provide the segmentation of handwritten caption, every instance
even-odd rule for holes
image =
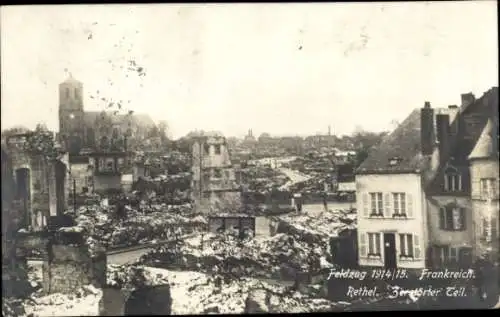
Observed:
[[[456,297],[464,297],[470,295],[466,287],[454,285],[457,281],[472,280],[476,278],[475,271],[471,269],[454,271],[449,269],[435,270],[423,269],[418,276],[410,275],[406,269],[381,269],[363,270],[343,269],[339,270],[333,269],[329,272],[328,280],[334,279],[348,281],[371,281],[372,286],[358,286],[348,285],[346,295],[351,298],[368,297],[377,297],[383,294],[392,299],[406,296],[415,301],[424,296],[439,297],[437,296]],[[440,280],[445,282],[449,282],[450,286],[437,287],[430,284],[422,287],[422,282]],[[391,285],[391,282],[401,281],[408,280],[416,283],[403,283],[406,284],[413,284],[418,287],[405,287],[397,285]],[[383,283],[375,283],[379,281]]]

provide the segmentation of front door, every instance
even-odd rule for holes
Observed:
[[[384,260],[385,268],[396,268],[397,266],[396,257],[395,238],[395,234],[393,233],[384,233]]]

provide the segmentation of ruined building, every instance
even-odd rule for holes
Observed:
[[[43,155],[31,154],[25,150],[25,145],[30,134],[26,133],[9,136],[6,141],[5,152],[5,159],[2,153],[2,157],[5,161],[6,171],[10,171],[10,177],[2,175],[6,182],[11,182],[13,185],[12,193],[11,210],[17,217],[18,227],[30,228],[34,231],[42,230],[46,227],[49,217],[63,214],[66,207],[69,190],[68,163],[68,156],[62,153],[58,158],[49,159]]]
[[[192,152],[193,156],[192,165],[193,178],[192,183],[192,193],[195,204],[195,208],[200,211],[214,214],[219,213],[236,213],[240,211],[241,201],[240,187],[237,181],[235,171],[231,161],[225,137],[218,134],[213,133],[195,137],[192,147]]]

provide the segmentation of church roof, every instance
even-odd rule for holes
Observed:
[[[106,112],[102,111],[84,111],[84,121],[86,126],[91,126],[95,125],[97,120],[103,119],[107,119],[114,123],[119,124],[126,124],[129,122],[136,125],[145,127],[154,126],[155,124],[151,117],[147,114],[135,113],[131,115],[123,114],[115,114],[111,111]]]
[[[495,140],[494,135],[494,125],[490,117],[484,128],[474,148],[469,156],[469,160],[474,159],[489,158],[493,158],[498,153],[495,153],[494,144]]]

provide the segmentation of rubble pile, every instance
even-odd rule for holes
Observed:
[[[272,189],[276,187],[280,187],[284,185],[291,180],[288,177],[279,171],[270,167],[256,166],[251,166],[241,170],[241,176],[247,190],[250,191],[254,191],[265,194],[271,192]]]
[[[41,290],[35,293],[28,299],[24,301],[23,305],[26,315],[37,316],[94,316],[98,315],[98,303],[102,295],[102,291],[90,285],[86,285],[72,294],[64,294],[56,293],[44,296]]]
[[[326,246],[312,245],[299,241],[283,233],[267,239],[251,239],[243,241],[235,238],[228,234],[222,235],[207,234],[203,238],[197,237],[191,238],[176,246],[165,245],[153,250],[141,257],[140,263],[169,268],[179,268],[204,272],[214,272],[232,277],[248,276],[270,278],[280,276],[284,270],[295,272],[313,272],[321,270],[320,264]]]
[[[101,246],[107,248],[113,248],[151,242],[153,240],[169,239],[172,235],[180,235],[187,234],[201,230],[205,228],[207,222],[203,216],[193,213],[190,205],[173,206],[161,205],[145,206],[146,211],[141,212],[128,206],[125,207],[126,215],[119,217],[116,216],[113,208],[94,205],[80,208],[75,216],[76,223],[81,227],[85,228],[85,231],[90,239],[87,239],[88,244],[93,245],[98,241]]]
[[[3,298],[2,301],[2,316],[7,317],[11,317],[24,316],[25,314],[25,310],[23,305],[23,301],[21,299],[11,298]]]
[[[236,314],[245,313],[245,303],[249,293],[256,288],[263,289],[270,293],[270,302],[274,312],[305,312],[326,311],[340,308],[330,301],[310,297],[304,294],[289,291],[286,287],[274,285],[251,278],[243,278],[223,281],[216,276],[209,276],[200,272],[185,271],[181,272],[148,267],[138,268],[144,272],[147,282],[152,285],[169,284],[172,292],[172,314],[205,314],[209,313]],[[123,276],[127,275],[131,267],[116,267],[110,266],[108,270],[112,276],[115,272]]]
[[[338,210],[334,211],[323,211],[313,214],[307,213],[309,214],[299,213],[289,214],[277,217],[278,223],[277,233],[286,233],[310,243],[319,243],[319,241],[327,241],[326,237],[333,237],[337,236],[339,232],[345,229],[356,229],[356,214],[350,213],[346,211]]]

